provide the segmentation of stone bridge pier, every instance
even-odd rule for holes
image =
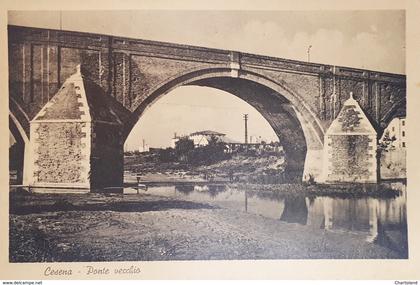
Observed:
[[[113,99],[108,97],[100,87],[82,75],[78,65],[77,72],[68,78],[56,94],[40,111],[30,123],[30,158],[26,170],[27,174],[25,183],[35,187],[87,188],[93,190],[108,187],[120,187],[123,183],[123,123],[118,115],[120,111]]]

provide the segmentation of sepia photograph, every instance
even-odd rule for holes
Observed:
[[[93,1],[69,3],[7,4],[1,12],[0,87],[4,96],[0,96],[3,165],[1,163],[0,226],[0,281],[8,278],[29,279],[40,285],[46,279],[341,279],[390,279],[391,284],[406,285],[415,280],[420,248],[417,243],[420,226],[417,209],[420,162],[416,146],[419,140],[416,118],[420,105],[416,97],[420,87],[415,70],[420,57],[420,31],[413,25],[420,2],[337,4],[305,1],[294,3],[262,1],[260,5],[247,2],[200,4],[181,0],[170,5],[167,1],[127,3],[104,0],[103,5]]]
[[[406,153],[408,147],[406,137],[405,10],[303,11],[226,11],[148,10],[116,11],[8,11],[9,136],[9,263],[24,263],[111,261],[316,259],[407,259],[409,255],[407,232]]]

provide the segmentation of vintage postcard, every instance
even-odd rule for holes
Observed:
[[[2,212],[2,262],[7,270],[0,279],[21,279],[22,270],[31,279],[59,279],[274,278],[415,279],[418,262],[418,178],[416,116],[415,63],[418,59],[409,53],[416,50],[419,39],[412,33],[415,3],[343,6],[331,9],[327,6],[286,7],[269,2],[264,9],[253,4],[242,6],[165,6],[143,5],[122,7],[102,5],[68,7],[64,5],[5,7],[2,39],[6,63],[2,67],[4,114],[4,130]]]

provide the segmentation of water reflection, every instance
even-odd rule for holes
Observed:
[[[175,191],[177,191],[186,195],[188,195],[195,190],[195,189],[194,185],[176,185],[175,187]]]
[[[215,197],[219,195],[219,193],[225,192],[227,190],[227,186],[222,184],[211,184],[207,185],[200,185],[192,186],[193,188],[193,190],[200,192],[207,192],[209,196],[214,198]],[[176,187],[177,188],[175,189],[179,189],[177,187],[180,187],[179,185],[174,187]]]
[[[396,197],[383,198],[365,197],[335,197],[323,196],[285,195],[280,192],[254,191],[229,188],[225,185],[182,185],[159,187],[148,187],[150,194],[170,196],[201,202],[210,202],[222,207],[248,212],[290,223],[295,223],[311,227],[334,231],[347,232],[360,235],[367,240],[400,252],[402,257],[407,257],[407,232],[406,209],[406,193],[404,185],[397,185],[399,193]]]
[[[327,197],[316,197],[312,202],[307,199],[308,210],[308,225],[322,228],[328,230],[342,230],[350,232],[366,234],[365,239],[370,242],[374,242],[392,249],[400,251],[402,255],[407,256],[407,232],[406,209],[406,198],[405,191],[402,191],[400,195],[394,198],[385,199],[365,197],[367,198],[353,198],[343,199]]]
[[[281,215],[280,220],[285,221],[291,223],[298,223],[304,225],[308,224],[307,223],[308,215],[308,210],[306,202],[304,196],[289,196],[291,197],[286,197],[284,200],[284,208]]]

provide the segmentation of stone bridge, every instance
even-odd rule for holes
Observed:
[[[310,175],[321,182],[324,141],[324,134],[338,114],[351,91],[376,131],[378,139],[390,121],[396,116],[405,116],[406,104],[406,77],[402,75],[276,58],[239,52],[87,33],[13,26],[9,26],[9,119],[11,132],[25,145],[23,184],[43,186],[101,187],[121,185],[123,172],[123,144],[131,130],[145,110],[161,97],[179,86],[190,85],[208,86],[226,91],[244,100],[260,112],[273,128],[284,148],[289,162],[286,170],[289,175],[297,175],[305,179]],[[70,112],[73,107],[80,113]]]

